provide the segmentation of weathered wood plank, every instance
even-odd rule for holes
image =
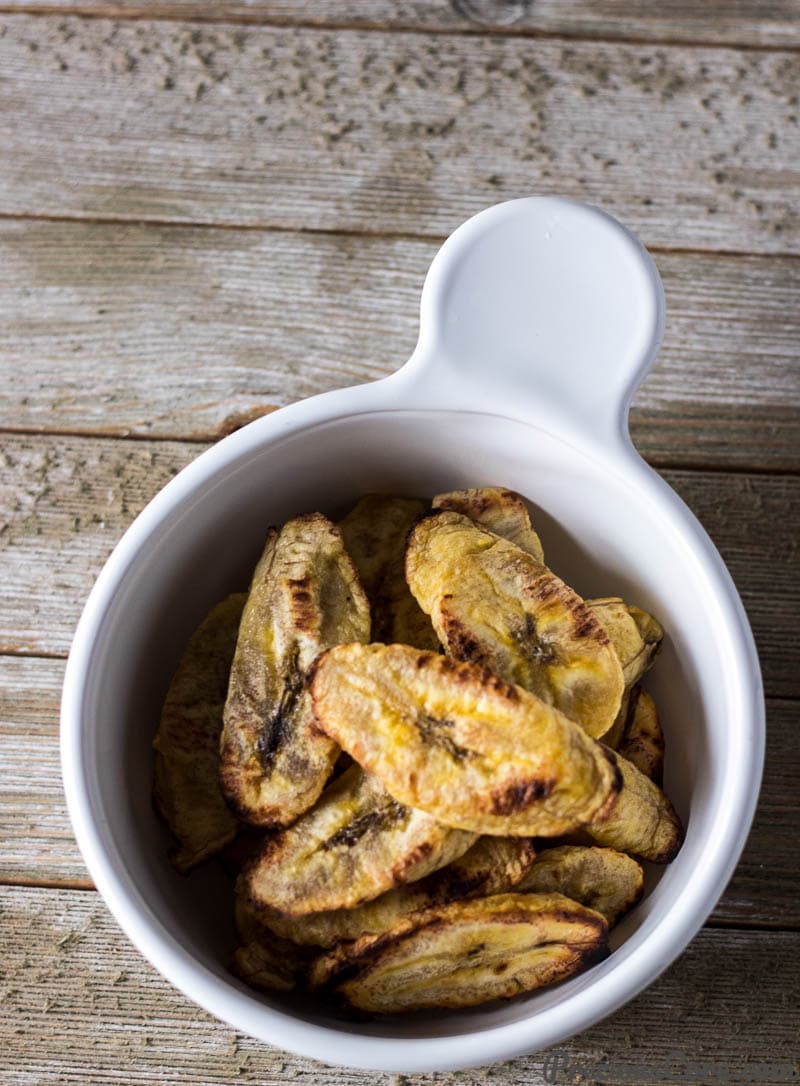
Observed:
[[[2,18],[0,106],[0,211],[5,213],[202,222],[442,235],[487,203],[532,192],[556,192],[600,203],[656,246],[800,252],[800,213],[790,194],[800,181],[797,85],[800,80],[800,54],[446,35],[204,26],[169,22],[47,19],[21,15]]]
[[[107,554],[138,511],[202,447],[184,443],[5,435],[0,443],[0,523],[8,523],[0,538],[0,652],[66,653],[82,603]],[[798,697],[796,614],[800,605],[800,552],[792,514],[800,505],[800,478],[777,475],[737,475],[671,470],[662,472],[702,520],[726,560],[743,596],[759,645],[767,692],[773,696]]]
[[[248,1082],[280,1086],[290,1081],[326,1085],[422,1086],[432,1080],[428,1075],[399,1076],[334,1069],[255,1042],[211,1018],[168,985],[119,932],[96,893],[8,888],[0,890],[5,938],[3,989],[4,1014],[0,1019],[0,1069],[8,1086],[29,1086],[41,1082],[146,1083],[221,1084]],[[527,1086],[545,1081],[654,1084],[757,1083],[767,1085],[795,1081],[796,1031],[800,973],[800,934],[704,930],[684,954],[648,991],[608,1020],[547,1054],[520,1058],[491,1069],[436,1075],[441,1086]]]
[[[415,344],[420,284],[438,245],[431,241],[177,227],[0,221],[0,260],[7,273],[0,297],[0,350],[7,376],[0,391],[0,426],[212,440],[256,412],[328,389],[381,377],[405,361]],[[659,363],[635,400],[631,422],[634,438],[643,454],[662,464],[790,470],[800,469],[800,261],[790,257],[712,257],[703,254],[657,253],[668,301],[667,332]]]
[[[712,916],[712,922],[800,928],[800,879],[796,859],[797,842],[800,837],[800,807],[794,801],[797,781],[800,777],[800,702],[770,700],[767,704],[767,746],[761,795],[755,820],[742,858],[724,895]]]
[[[567,36],[719,44],[797,46],[800,42],[800,31],[795,0],[773,0],[768,4],[755,0],[665,0],[657,5],[631,0],[547,0],[419,0],[317,0],[312,4],[298,4],[296,0],[227,0],[211,7],[200,0],[2,0],[1,10],[98,14],[123,17],[176,18],[210,21],[235,20],[250,23],[406,29],[434,31],[481,31],[509,34],[542,34]]]
[[[3,767],[0,786],[0,881],[91,883],[82,862],[67,815],[61,779],[58,743],[59,700],[64,667],[63,661],[31,658],[0,657],[0,763]]]
[[[0,657],[0,782],[0,883],[63,883],[69,885],[91,885],[72,835],[61,788],[58,742],[58,707],[63,668],[62,661],[32,658]],[[712,917],[715,923],[758,925],[768,927],[800,927],[800,877],[794,855],[796,842],[800,836],[800,808],[790,800],[800,773],[800,702],[770,701],[768,705],[767,758],[759,810],[745,851],[732,881]]]
[[[83,602],[99,569],[129,523],[155,493],[199,453],[201,447],[189,444],[53,438],[22,438],[4,434],[0,442],[0,598],[0,651],[66,654]]]

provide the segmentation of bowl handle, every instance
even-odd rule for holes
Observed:
[[[637,238],[609,215],[595,207],[562,198],[533,197],[496,205],[471,218],[450,236],[432,262],[422,291],[420,337],[413,356],[394,377],[413,405],[488,411],[531,421],[580,445],[619,438],[628,443],[627,418],[630,399],[656,356],[662,333],[664,312],[663,286],[653,261]]]

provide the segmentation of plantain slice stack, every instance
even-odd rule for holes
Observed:
[[[267,838],[264,845],[244,873],[246,891],[256,910],[264,907],[294,918],[332,909],[346,909],[372,899],[392,887],[419,879],[466,852],[475,840],[475,835],[446,827],[427,814],[403,805],[386,792],[379,780],[353,765],[327,787],[316,806],[288,828]]]
[[[628,717],[618,749],[618,754],[626,759],[648,778],[660,786],[663,776],[664,738],[655,704],[652,697],[642,687],[636,686],[632,693]]]
[[[245,821],[262,827],[286,826],[316,801],[330,774],[339,752],[336,744],[313,727],[313,712],[306,684],[307,671],[320,651],[341,642],[368,641],[370,630],[369,605],[337,528],[321,514],[312,513],[289,520],[279,534],[272,530],[254,575],[240,625],[224,716],[220,775],[223,791],[232,809]]]
[[[663,630],[655,618],[638,607],[628,606],[620,597],[608,597],[585,601],[607,633],[622,667],[625,686],[619,710],[613,725],[603,737],[603,741],[615,750],[618,746],[630,713],[632,690],[653,663],[663,638]]]
[[[412,595],[405,578],[404,562],[407,533],[425,511],[425,504],[417,499],[392,497],[381,495],[366,495],[343,519],[339,525],[347,550],[354,562],[372,608],[372,641],[408,643],[415,647],[438,651],[439,643],[430,621]]]
[[[398,802],[425,811],[445,824],[481,834],[555,836],[601,816],[613,802],[620,781],[610,755],[575,723],[528,692],[505,682],[481,667],[401,645],[351,644],[333,648],[318,659],[311,685],[317,724],[365,769],[376,776]]]
[[[215,607],[192,636],[169,687],[155,739],[154,802],[180,845],[169,854],[172,862],[181,873],[186,873],[198,864],[223,849],[235,837],[238,823],[223,799],[219,779],[219,744],[229,674],[245,599],[244,593],[230,596]]]
[[[566,979],[608,955],[607,924],[602,916],[559,894],[510,894],[469,901],[460,901],[414,914],[380,936],[366,936],[351,944],[344,944],[318,959],[310,970],[310,986],[334,997],[347,1006],[371,1013],[394,1014],[430,1008],[465,1008],[498,999],[505,999]]]
[[[249,985],[261,990],[284,992],[293,990],[304,975],[307,963],[303,951],[289,940],[281,938],[262,926],[247,898],[240,890],[238,881],[235,901],[235,924],[240,944],[235,951],[231,963],[231,970]]]
[[[261,910],[256,915],[258,923],[267,927],[274,933],[297,944],[330,947],[344,940],[352,941],[364,935],[379,934],[388,930],[410,914],[457,900],[512,891],[524,877],[534,860],[535,850],[531,839],[482,836],[462,856],[423,878],[388,891],[373,900],[349,909],[337,909],[291,918],[271,910]]]
[[[516,887],[516,892],[558,892],[603,915],[610,928],[639,901],[643,890],[643,872],[641,866],[630,856],[609,848],[564,845],[546,849],[539,854]]]
[[[444,511],[422,518],[410,533],[406,556],[406,574],[413,594],[431,619],[441,641],[449,655],[484,665],[506,681],[522,686],[578,723],[593,737],[601,737],[612,726],[619,710],[624,689],[622,668],[607,634],[583,600],[533,556],[456,512]]]
[[[374,495],[361,499],[337,527],[319,512],[299,516],[270,532],[247,595],[230,596],[213,610],[194,634],[172,680],[155,739],[154,800],[178,843],[170,858],[182,873],[215,854],[233,880],[238,938],[230,969],[253,988],[268,992],[311,991],[353,1013],[394,1014],[434,1008],[460,1008],[515,996],[571,977],[608,954],[608,930],[641,898],[644,860],[667,864],[681,847],[684,827],[661,787],[664,739],[655,705],[639,683],[659,650],[664,633],[655,617],[615,596],[583,600],[548,568],[524,499],[502,486],[439,493],[429,514],[421,500]]]
[[[652,616],[637,607],[628,606],[619,596],[586,600],[587,606],[591,609],[607,633],[621,664],[626,688],[632,688],[651,666],[663,638],[663,631],[659,623]]]
[[[462,514],[477,524],[506,539],[530,554],[540,563],[544,563],[543,548],[538,535],[533,528],[525,501],[518,493],[502,487],[484,487],[452,491],[436,496],[431,504],[434,510],[449,510]]]

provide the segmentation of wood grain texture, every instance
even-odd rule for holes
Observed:
[[[558,193],[600,203],[655,246],[800,253],[800,212],[791,194],[800,181],[799,54],[472,36],[234,27],[17,15],[2,17],[0,107],[0,213],[137,219],[444,235],[470,214],[498,200],[535,192]]]
[[[0,882],[61,882],[71,885],[92,886],[74,838],[66,809],[61,777],[58,742],[59,703],[64,666],[63,661],[0,656],[0,764],[4,768],[0,778]]]
[[[311,3],[294,0],[227,0],[210,5],[199,0],[2,0],[0,10],[99,14],[131,18],[177,18],[210,21],[232,20],[251,23],[404,29],[437,31],[548,35],[717,44],[792,46],[800,45],[800,28],[795,0],[702,0],[665,0],[657,5],[633,0],[481,0],[315,0]]]
[[[184,443],[5,434],[0,445],[0,523],[7,522],[0,536],[0,652],[66,653],[84,600],[106,557],[137,512],[179,470],[201,451],[202,446]],[[796,663],[797,641],[795,617],[800,606],[800,557],[794,515],[800,504],[800,477],[668,470],[662,473],[699,517],[723,555],[740,590],[757,638],[768,695],[790,697],[800,695]]]
[[[5,939],[2,1016],[0,1020],[0,1071],[7,1086],[71,1082],[209,1084],[257,1083],[267,1086],[296,1082],[327,1086],[421,1086],[434,1080],[430,1075],[392,1075],[331,1068],[251,1040],[211,1018],[168,985],[120,933],[97,894],[6,887],[0,891]],[[544,1081],[654,1084],[757,1083],[763,1086],[796,1081],[796,1020],[800,990],[800,934],[704,930],[681,958],[646,992],[614,1016],[558,1049],[481,1070],[435,1075],[440,1086],[527,1086]],[[757,1001],[742,995],[757,990]]]
[[[0,426],[210,440],[271,407],[341,386],[375,379],[392,371],[410,355],[416,338],[420,288],[438,244],[431,241],[157,226],[0,221],[0,261],[7,272],[0,290],[0,352],[8,372],[0,390]],[[665,285],[668,308],[666,336],[658,364],[634,401],[631,423],[634,439],[644,455],[660,464],[800,470],[800,261],[792,258],[711,256],[660,252],[656,257]]]
[[[0,781],[0,882],[57,884],[91,886],[71,831],[62,792],[58,745],[58,713],[63,661],[0,656]],[[729,887],[713,915],[712,923],[732,925],[738,923],[776,928],[800,928],[800,877],[794,857],[795,843],[800,837],[800,806],[786,801],[800,775],[800,702],[771,700],[768,704],[767,757],[759,809],[746,849]]]
[[[21,438],[3,434],[0,449],[0,611],[0,652],[53,653],[66,655],[82,607],[98,571],[124,531],[147,501],[202,450],[196,445],[165,442],[127,442],[54,438]]]

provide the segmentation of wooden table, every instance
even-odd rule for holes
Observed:
[[[257,415],[310,394],[390,373],[414,345],[419,284],[441,237],[490,202],[539,191],[601,202],[650,245],[664,280],[670,310],[662,357],[633,405],[632,431],[638,447],[699,514],[739,584],[757,637],[769,706],[768,756],[760,808],[745,855],[716,912],[684,956],[625,1010],[552,1052],[484,1070],[435,1077],[435,1082],[781,1083],[798,1080],[798,978],[800,977],[798,509],[800,506],[800,3],[797,0],[3,0],[0,2],[0,1070],[3,1083],[423,1083],[429,1076],[382,1076],[329,1069],[254,1042],[211,1019],[179,995],[128,944],[91,888],[63,809],[56,732],[64,656],[93,577],[126,526],[157,489],[210,443]]]

